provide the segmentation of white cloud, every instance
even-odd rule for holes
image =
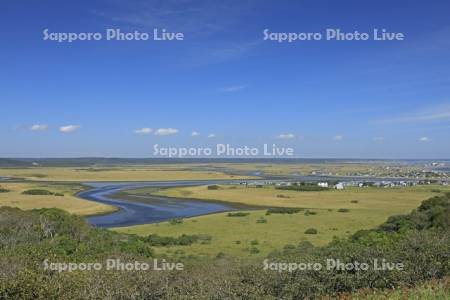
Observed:
[[[291,139],[295,138],[295,135],[291,133],[281,133],[283,134],[279,134],[276,138],[281,139]]]
[[[336,141],[341,141],[345,138],[344,137],[343,135],[338,135],[334,136],[333,140]]]
[[[384,124],[407,123],[427,122],[438,121],[445,121],[450,120],[450,104],[442,104],[423,109],[420,111],[411,112],[403,115],[391,118],[376,120],[369,123],[376,124]]]
[[[246,88],[246,86],[244,85],[233,85],[235,86],[230,86],[224,87],[220,89],[219,88],[219,92],[223,92],[227,93],[232,92],[237,92],[242,90]]]
[[[384,137],[375,137],[374,136],[373,141],[378,142],[383,142],[384,141]]]
[[[158,136],[162,136],[173,135],[178,133],[178,129],[172,128],[159,128],[153,133]]]
[[[200,135],[200,133],[195,131],[194,130],[191,134],[192,137],[195,137]]]
[[[153,132],[153,129],[149,128],[145,128],[147,127],[139,129],[134,130],[134,133],[139,134],[149,134]]]
[[[35,124],[30,127],[30,130],[35,131],[46,131],[48,129],[48,125],[44,124]]]
[[[429,142],[432,140],[428,137],[422,137],[418,140],[421,142]]]
[[[216,134],[212,133],[207,136],[209,138],[215,138],[216,136]]]
[[[66,125],[68,126],[64,126],[60,127],[59,131],[63,133],[71,133],[79,129],[82,126],[76,125]]]

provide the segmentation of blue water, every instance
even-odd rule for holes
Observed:
[[[78,193],[78,196],[85,199],[115,206],[120,210],[110,214],[88,217],[87,219],[89,223],[97,227],[117,227],[153,223],[165,221],[175,218],[184,218],[220,212],[235,210],[231,205],[213,202],[159,197],[154,196],[150,197],[146,197],[146,203],[115,199],[110,196],[125,189],[131,189],[145,187],[164,187],[221,184],[230,183],[227,181],[177,181],[177,182],[113,183],[88,183],[84,184],[94,188],[90,190]]]

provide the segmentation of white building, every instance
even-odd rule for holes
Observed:
[[[328,188],[329,187],[328,182],[320,182],[319,181],[318,186],[324,188]]]
[[[334,185],[335,189],[339,190],[343,190],[344,188],[344,184],[342,183],[337,183],[335,186]]]

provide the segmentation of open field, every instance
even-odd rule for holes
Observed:
[[[357,162],[347,163],[328,162],[326,163],[258,163],[239,163],[211,164],[211,166],[219,169],[222,168],[229,168],[242,171],[262,171],[265,175],[280,176],[285,176],[294,174],[303,175],[307,175],[318,174],[330,176],[363,176],[363,175],[392,177],[403,176],[407,175],[410,172],[416,172],[421,170],[416,166],[391,166],[384,164],[370,163],[355,163]]]
[[[151,234],[156,234],[164,236],[179,236],[183,234],[191,235],[198,234],[205,234],[212,237],[211,244],[194,244],[190,246],[181,246],[166,248],[154,248],[164,253],[183,253],[187,255],[212,256],[222,253],[233,256],[256,257],[266,256],[270,251],[282,249],[287,244],[297,245],[301,241],[307,240],[316,245],[325,245],[335,236],[344,236],[359,229],[370,228],[384,221],[388,217],[379,212],[372,213],[367,211],[355,210],[348,213],[339,213],[335,211],[321,210],[313,210],[318,214],[306,216],[303,211],[296,214],[273,214],[266,216],[266,210],[250,211],[250,215],[243,217],[229,217],[227,213],[223,213],[185,219],[182,224],[172,225],[168,222],[157,224],[141,225],[115,229],[120,232],[131,233],[145,236]],[[315,228],[320,232],[316,235],[307,235],[303,232],[309,228]],[[261,218],[265,219],[268,223],[256,223]],[[252,248],[258,249],[259,253],[252,253]]]
[[[249,177],[228,175],[217,171],[206,171],[191,169],[187,166],[181,165],[163,165],[165,166],[120,167],[96,168],[92,167],[84,168],[52,167],[13,168],[6,168],[0,169],[0,176],[21,178],[29,180],[50,181],[75,181],[79,182],[94,181],[159,181],[182,180],[195,180],[226,179],[249,178]]]
[[[155,248],[161,252],[178,253],[182,255],[197,255],[214,256],[220,253],[236,256],[253,257],[264,256],[274,250],[280,249],[289,244],[297,245],[301,241],[309,241],[316,245],[326,245],[334,236],[343,237],[362,229],[372,228],[384,222],[389,216],[408,213],[415,208],[424,200],[438,194],[436,190],[440,186],[422,186],[406,188],[380,189],[375,188],[351,189],[340,191],[333,190],[322,192],[301,192],[276,190],[272,187],[258,188],[246,188],[242,186],[224,186],[219,190],[208,190],[206,186],[196,187],[173,188],[160,190],[157,194],[176,197],[187,197],[199,199],[211,199],[251,205],[260,205],[282,207],[300,207],[306,210],[292,214],[274,214],[266,215],[266,210],[250,211],[249,216],[239,217],[229,217],[228,213],[224,213],[185,219],[182,224],[172,225],[168,222],[157,224],[142,225],[116,229],[121,232],[132,233],[145,236],[151,234],[156,234],[164,236],[179,236],[183,234],[204,234],[212,237],[211,244],[194,244],[190,246],[181,246],[166,248]],[[304,233],[309,228],[317,228],[318,234],[313,235]],[[137,189],[128,192],[145,194],[151,190]],[[338,212],[342,208],[348,208],[349,212]],[[286,198],[278,198],[277,194],[283,194]],[[307,210],[317,214],[305,214]],[[267,222],[257,222],[263,219]]]
[[[90,215],[106,213],[115,211],[117,209],[111,206],[95,202],[85,200],[75,197],[74,194],[83,189],[79,185],[34,183],[23,183],[1,182],[0,187],[10,191],[6,192],[0,193],[0,206],[6,206],[17,207],[26,210],[38,208],[59,208],[74,214],[83,215]],[[33,189],[43,189],[55,193],[64,194],[64,196],[50,195],[26,195],[21,192]]]
[[[318,192],[304,192],[284,190],[279,190],[272,186],[264,186],[263,188],[249,187],[241,185],[222,185],[219,190],[209,190],[206,186],[184,187],[165,189],[160,190],[156,194],[164,196],[186,198],[191,198],[203,200],[219,200],[227,202],[232,202],[255,206],[286,207],[294,207],[324,209],[337,209],[341,208],[358,209],[383,209],[387,216],[407,211],[412,208],[416,207],[420,202],[435,194],[434,190],[449,190],[448,187],[433,185],[398,188],[350,188],[343,190],[330,190]],[[145,194],[147,189],[130,190],[128,193]],[[358,201],[358,203],[352,203],[352,201]]]

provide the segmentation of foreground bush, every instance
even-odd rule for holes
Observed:
[[[184,234],[179,237],[161,236],[156,234],[152,234],[147,237],[146,241],[149,245],[154,246],[186,246],[191,245],[194,243],[200,242],[205,243],[210,243],[211,237],[207,235],[186,235]]]

